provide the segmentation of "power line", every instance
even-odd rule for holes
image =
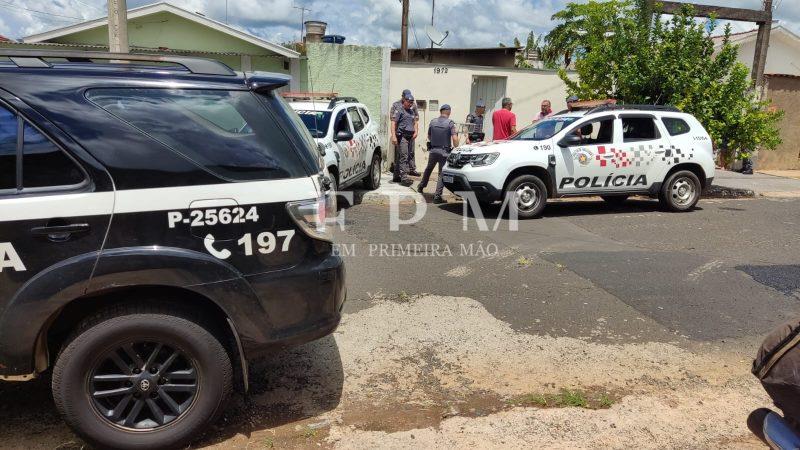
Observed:
[[[0,6],[5,6],[9,8],[21,10],[37,14],[49,15],[50,16],[66,18],[80,20],[85,20],[80,17],[70,16],[42,11],[32,9],[16,5],[8,2],[0,1]]]
[[[107,13],[107,10],[103,8],[98,7],[82,1],[80,0],[71,0],[73,1],[80,4],[96,9],[103,12],[104,14]]]

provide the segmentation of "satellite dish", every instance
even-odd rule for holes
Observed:
[[[427,36],[430,40],[433,45],[440,47],[442,46],[444,41],[449,35],[449,31],[447,31],[443,34],[430,25],[425,25],[425,31]]]

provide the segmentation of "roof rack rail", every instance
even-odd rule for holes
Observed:
[[[300,92],[290,91],[288,92],[282,92],[280,95],[286,99],[291,101],[302,100],[329,100],[337,97],[339,93],[333,92]]]
[[[354,97],[337,97],[339,96],[332,98],[328,106],[329,109],[331,109],[340,103],[358,103],[358,99]]]
[[[43,58],[62,58],[72,62],[84,62],[92,60],[112,60],[169,63],[180,65],[193,74],[235,76],[236,74],[230,67],[221,62],[209,59],[192,57],[139,54],[126,54],[106,52],[50,50],[16,50],[0,48],[0,57],[8,57],[17,67],[26,68],[49,68],[53,66]]]
[[[649,105],[627,104],[606,104],[591,109],[586,112],[586,114],[596,113],[605,111],[624,110],[656,111],[681,112],[681,110],[674,106],[670,105]]]

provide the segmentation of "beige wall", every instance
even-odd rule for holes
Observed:
[[[514,103],[513,111],[517,116],[518,129],[532,122],[535,115],[539,112],[541,101],[547,98],[551,101],[556,112],[566,108],[566,87],[555,71],[548,71],[470,66],[452,66],[436,64],[405,63],[391,62],[389,97],[391,103],[399,98],[403,89],[410,89],[416,100],[438,100],[439,105],[447,103],[452,107],[452,120],[461,124],[474,107],[470,104],[473,79],[478,76],[506,77],[506,96],[511,97]],[[416,143],[416,155],[418,170],[422,171],[426,160],[423,151],[428,122],[438,116],[438,111],[421,111],[420,138]],[[443,68],[447,69],[444,74]]]
[[[800,102],[800,77],[773,76],[768,78],[768,98],[772,101],[774,106],[785,111],[785,115],[780,124],[781,136],[783,142],[775,151],[759,151],[755,168],[763,170],[777,170],[800,169],[800,111],[797,107]]]

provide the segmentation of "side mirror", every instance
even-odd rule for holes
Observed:
[[[317,146],[318,152],[320,156],[324,157],[326,154],[326,152],[324,144],[320,143],[318,143]]]
[[[353,139],[353,135],[351,132],[342,130],[344,131],[339,131],[336,135],[334,141],[338,142],[343,141],[349,141]]]
[[[570,133],[558,142],[559,147],[571,147],[581,145],[582,141],[581,137],[571,133]]]

